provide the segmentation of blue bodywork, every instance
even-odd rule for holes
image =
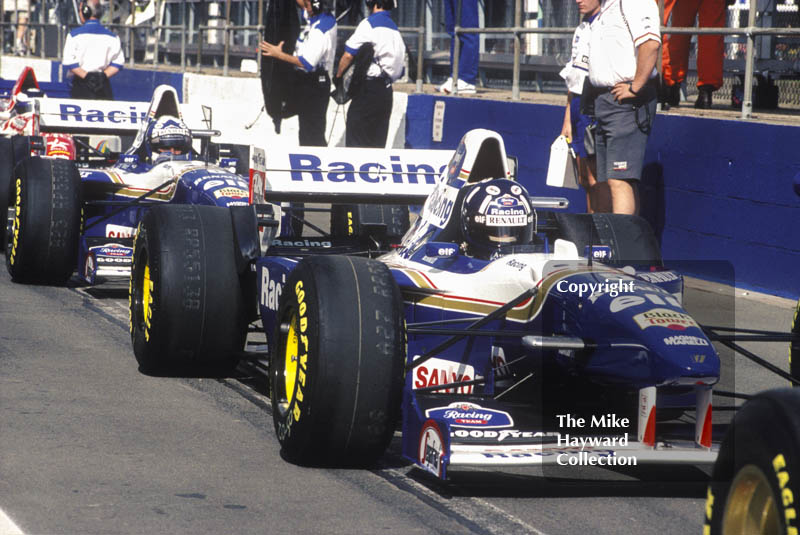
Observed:
[[[558,454],[559,413],[589,414],[596,410],[625,416],[623,432],[637,436],[637,417],[645,449],[656,439],[644,430],[655,430],[655,408],[672,412],[702,408],[708,415],[707,437],[689,439],[690,448],[710,449],[710,406],[703,397],[720,378],[720,358],[701,328],[682,307],[683,279],[679,273],[657,266],[646,265],[619,269],[597,261],[610,259],[608,246],[587,247],[580,257],[575,245],[539,228],[534,244],[498,253],[491,261],[467,256],[461,246],[458,190],[482,176],[468,176],[462,167],[480,168],[492,176],[506,176],[502,168],[465,162],[465,141],[398,248],[378,258],[388,266],[402,294],[407,328],[406,372],[402,403],[403,454],[412,462],[444,478],[454,446],[480,446],[485,464],[507,461],[509,456],[530,457]],[[256,261],[260,313],[268,344],[278,335],[277,312],[285,282],[301,257],[283,256],[268,252]],[[531,444],[553,443],[554,447],[532,454]],[[492,448],[521,446],[513,453],[492,453]]]

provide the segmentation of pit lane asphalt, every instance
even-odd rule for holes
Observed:
[[[616,472],[548,472],[549,478],[533,477],[519,471],[500,475],[487,470],[454,473],[450,482],[439,483],[401,459],[398,437],[379,465],[369,470],[314,469],[292,466],[281,459],[268,403],[258,378],[157,378],[139,373],[127,333],[127,304],[125,284],[98,292],[75,288],[54,288],[12,284],[6,270],[0,272],[0,508],[27,534],[334,533],[541,533],[656,534],[700,532],[705,491],[702,472],[689,468],[655,467]],[[740,326],[788,331],[794,304],[779,298],[744,296],[736,290],[736,323]],[[732,302],[730,287],[690,280],[685,305],[701,321],[710,322]],[[735,387],[748,392],[786,385],[785,381],[737,358]],[[785,370],[788,344],[748,345]]]

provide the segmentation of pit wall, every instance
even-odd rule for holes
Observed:
[[[641,191],[641,214],[651,223],[661,241],[664,258],[680,260],[726,260],[732,263],[736,280],[726,280],[713,270],[704,271],[700,262],[692,275],[791,298],[800,297],[800,199],[792,191],[792,179],[800,170],[800,127],[658,114],[645,158],[645,168]],[[545,186],[549,147],[560,130],[564,112],[561,106],[396,93],[387,147],[454,149],[464,133],[473,128],[495,129],[504,137],[507,153],[519,158],[519,179],[532,195],[568,197],[571,211],[585,211],[585,197],[582,191]],[[226,141],[262,145],[270,151],[297,145],[297,118],[283,120],[279,134],[270,118],[259,112],[262,102],[259,79],[125,69],[111,80],[116,99],[148,101],[154,87],[162,82],[173,86],[196,113],[200,104],[213,108],[213,128],[222,131]],[[32,65],[42,88],[54,97],[68,96],[68,86],[59,62],[3,56],[0,60],[0,89],[10,88],[25,65]],[[345,108],[331,103],[328,112],[329,146],[344,145]],[[433,141],[433,108],[437,99],[445,102],[441,141]],[[203,128],[200,116],[186,117],[190,127]]]

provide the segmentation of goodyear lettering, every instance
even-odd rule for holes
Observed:
[[[121,110],[112,110],[107,113],[101,110],[93,109],[83,109],[79,104],[60,104],[60,119],[63,121],[87,122],[96,123],[105,123],[105,122],[117,124],[127,123],[134,124],[138,122],[143,122],[146,118],[146,111],[137,112],[136,108],[131,106],[128,112]]]
[[[302,403],[304,399],[305,378],[306,378],[308,355],[308,337],[304,334],[307,328],[307,319],[306,315],[307,309],[307,305],[304,299],[305,297],[302,281],[298,281],[295,287],[295,293],[298,305],[298,313],[300,324],[300,338],[303,350],[299,350],[297,384],[293,402],[292,417],[295,421],[299,421],[302,414]],[[289,425],[292,424],[290,419]]]
[[[21,179],[17,178],[16,183],[16,188],[15,213],[13,225],[12,244],[9,262],[12,266],[15,264],[16,254],[19,244],[20,223],[21,207],[22,202],[21,195]]]
[[[262,267],[260,304],[273,311],[277,311],[285,280],[285,274],[281,274],[281,281],[279,282],[270,277],[269,271],[266,267]],[[305,303],[301,303],[302,310],[305,311]]]
[[[435,171],[430,165],[424,164],[402,163],[399,156],[390,156],[390,167],[393,174],[382,174],[387,169],[383,164],[376,162],[363,163],[357,170],[352,163],[339,161],[323,163],[320,157],[310,154],[290,153],[289,158],[291,173],[291,180],[301,182],[305,180],[310,180],[316,182],[355,182],[359,180],[369,183],[376,183],[389,180],[395,183],[403,183],[416,184],[420,183],[420,175],[424,176],[424,182],[433,185],[436,181]],[[443,165],[439,172],[445,168]]]
[[[797,516],[795,507],[791,507],[794,503],[793,491],[788,486],[790,479],[790,475],[787,469],[784,454],[777,454],[772,461],[772,465],[776,475],[781,495],[781,500],[784,510],[784,516],[787,534],[798,535],[798,529],[794,524]]]

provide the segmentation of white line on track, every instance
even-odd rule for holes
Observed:
[[[514,529],[512,533],[517,533],[529,535],[546,535],[546,534],[500,508],[480,498],[463,498],[470,505],[454,505],[452,500],[444,498],[438,493],[407,476],[405,471],[398,469],[384,469],[383,471],[402,479],[405,484],[413,487],[417,492],[421,493],[441,506],[456,513],[493,533],[500,533],[485,525],[485,518],[500,517],[507,522],[519,526],[519,530]],[[508,526],[504,526],[503,533],[508,533]]]
[[[6,515],[2,509],[0,509],[0,535],[24,535],[21,529]]]

